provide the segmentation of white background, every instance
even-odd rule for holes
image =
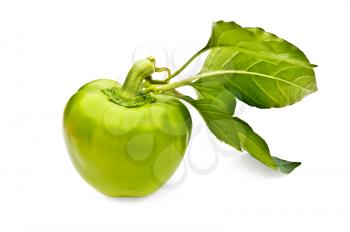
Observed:
[[[150,1],[31,1],[1,0],[0,5],[0,145],[0,231],[187,231],[349,231],[350,205],[350,183],[349,120],[350,81],[349,73],[349,1],[246,1]],[[102,77],[107,77],[122,81],[133,60],[133,53],[138,59],[150,55],[155,55],[161,65],[165,65],[167,58],[173,53],[176,58],[170,58],[172,68],[177,67],[208,41],[212,21],[221,19],[235,21],[243,26],[258,26],[292,42],[307,54],[311,62],[320,65],[316,70],[319,91],[307,97],[300,103],[283,109],[261,110],[240,105],[238,113],[260,134],[266,139],[274,155],[285,159],[303,161],[302,165],[288,176],[280,174],[268,169],[246,154],[241,154],[218,143],[214,145],[197,113],[193,111],[193,119],[196,130],[183,163],[168,185],[149,197],[136,199],[131,198],[109,198],[98,193],[82,180],[71,164],[63,141],[62,128],[62,115],[65,104],[71,95],[84,83]],[[205,169],[213,165],[212,169],[201,174],[195,167]]]

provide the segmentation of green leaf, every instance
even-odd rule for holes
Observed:
[[[235,97],[230,92],[225,89],[225,87],[214,82],[209,86],[201,86],[197,88],[198,99],[196,100],[190,97],[186,96],[174,91],[166,93],[182,99],[188,102],[195,107],[202,117],[210,130],[215,136],[219,140],[237,149],[237,150],[241,150],[240,144],[236,129],[234,125],[233,115],[236,103]]]
[[[287,174],[291,172],[302,163],[300,162],[292,162],[280,159],[276,157],[273,157],[274,161],[275,161],[277,170],[281,171],[282,172]]]
[[[194,87],[197,93],[198,98],[202,101],[209,101],[211,105],[215,106],[218,110],[227,113],[231,116],[233,115],[235,110],[236,104],[236,97],[233,93],[229,91],[228,87],[224,84],[218,82],[214,80],[209,80],[204,83],[199,82],[195,83],[194,83],[190,86]]]
[[[219,21],[213,25],[212,33],[211,37],[206,46],[203,50],[211,48],[212,49],[206,60],[202,69],[197,76],[199,80],[195,81],[192,85],[207,85],[206,81],[211,83],[215,81],[222,84],[238,98],[249,105],[261,108],[282,107],[293,104],[309,94],[317,90],[315,76],[313,69],[314,65],[310,64],[303,52],[290,43],[260,28],[243,28],[233,22],[227,22]]]
[[[216,106],[215,106],[211,100],[207,99],[201,99],[192,101],[192,105],[196,108],[203,118],[211,132],[215,135],[217,139],[237,149],[237,150],[241,150],[241,148],[239,140],[236,129],[233,123],[233,119],[232,115],[222,111]]]
[[[221,141],[225,142],[226,144],[230,145],[239,150],[241,149],[238,136],[234,127],[233,126],[233,116],[235,109],[236,103],[236,99],[234,95],[226,88],[226,86],[215,81],[209,81],[204,84],[193,84],[196,90],[198,98],[195,100],[187,96],[182,96],[182,99],[186,100],[196,108],[203,118],[211,132]]]
[[[271,33],[265,31],[261,28],[244,28],[234,22],[229,22],[220,21],[213,23],[211,36],[206,46],[202,50],[210,48],[219,47],[223,48],[224,47],[234,48],[242,53],[246,53],[252,56],[278,63],[282,61],[311,68],[317,66],[310,63],[304,53],[295,46]]]
[[[175,91],[170,91],[166,93],[186,101],[196,108],[203,118],[211,132],[221,141],[235,148],[240,151],[244,149],[252,156],[267,166],[278,171],[288,174],[301,164],[300,162],[292,162],[284,160],[271,156],[268,146],[264,140],[257,134],[253,130],[247,123],[237,117],[233,117],[232,113],[225,108],[223,104],[219,104],[216,102],[211,100],[212,96],[205,93],[206,89],[200,88],[198,100],[196,100],[188,96],[183,95]],[[217,86],[216,92],[223,93],[227,91],[222,87]],[[228,94],[226,98],[230,98]]]
[[[245,150],[252,156],[267,166],[287,174],[293,171],[297,167],[302,163],[299,162],[292,162],[280,159],[276,157],[271,156],[268,146],[264,140],[256,133],[253,130],[247,123],[240,119],[234,116],[235,129],[236,128],[240,141],[241,147]]]

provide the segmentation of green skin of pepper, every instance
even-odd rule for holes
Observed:
[[[85,85],[72,96],[66,106],[64,114],[64,134],[66,143],[72,162],[79,173],[89,184],[102,193],[109,196],[126,196],[139,197],[149,195],[161,187],[174,173],[182,159],[190,138],[192,123],[190,115],[186,107],[175,98],[163,95],[155,95],[157,101],[140,106],[129,108],[111,102],[101,90],[113,87],[122,87],[114,80],[96,80]]]

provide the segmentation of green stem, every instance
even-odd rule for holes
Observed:
[[[175,89],[183,86],[188,85],[199,79],[211,76],[211,77],[214,76],[230,74],[247,74],[251,75],[252,74],[257,75],[262,77],[271,78],[270,76],[262,74],[258,74],[253,72],[249,72],[240,70],[222,70],[218,71],[214,71],[208,72],[190,77],[187,78],[179,81],[170,83],[165,85],[153,86],[145,90],[145,92],[161,92]]]
[[[176,71],[166,80],[169,80],[176,76],[184,70],[191,62],[201,54],[208,50],[209,49],[203,49],[201,50],[195,54],[184,64]]]
[[[128,74],[122,87],[121,91],[121,95],[126,98],[132,98],[140,95],[141,92],[144,79],[150,76],[151,76],[151,74],[155,72],[155,61],[154,57],[149,57],[146,59],[144,59],[136,61],[128,73]]]
[[[156,67],[155,70],[155,72],[161,72],[166,71],[168,76],[167,77],[165,80],[165,81],[169,80],[170,76],[171,76],[171,72],[169,68],[165,67]]]
[[[144,91],[146,92],[161,92],[178,88],[179,87],[187,85],[191,83],[201,77],[199,75],[197,76],[190,77],[180,81],[174,82],[167,84],[158,86],[154,86],[149,88]]]
[[[208,50],[207,48],[201,50],[195,54],[183,65],[175,72],[171,74],[169,69],[165,67],[159,68],[155,66],[155,57],[148,57],[147,59],[143,59],[135,62],[131,69],[129,71],[121,90],[121,95],[126,98],[132,98],[141,95],[144,79],[148,78],[151,84],[153,82],[156,84],[165,84],[161,86],[154,86],[149,88],[145,90],[145,92],[156,91],[164,91],[168,89],[172,89],[189,84],[198,76],[191,77],[187,79],[177,82],[167,84],[172,78],[176,76],[180,73],[196,58],[201,54]],[[161,72],[165,70],[168,74],[168,76],[165,80],[161,81],[152,80],[151,75],[155,72]]]

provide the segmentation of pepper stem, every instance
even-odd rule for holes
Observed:
[[[135,62],[128,73],[124,83],[121,89],[121,95],[126,98],[131,98],[139,96],[141,94],[143,82],[145,78],[150,77],[155,71],[156,70],[155,65],[155,58],[153,57],[147,57],[149,58],[139,60]]]

